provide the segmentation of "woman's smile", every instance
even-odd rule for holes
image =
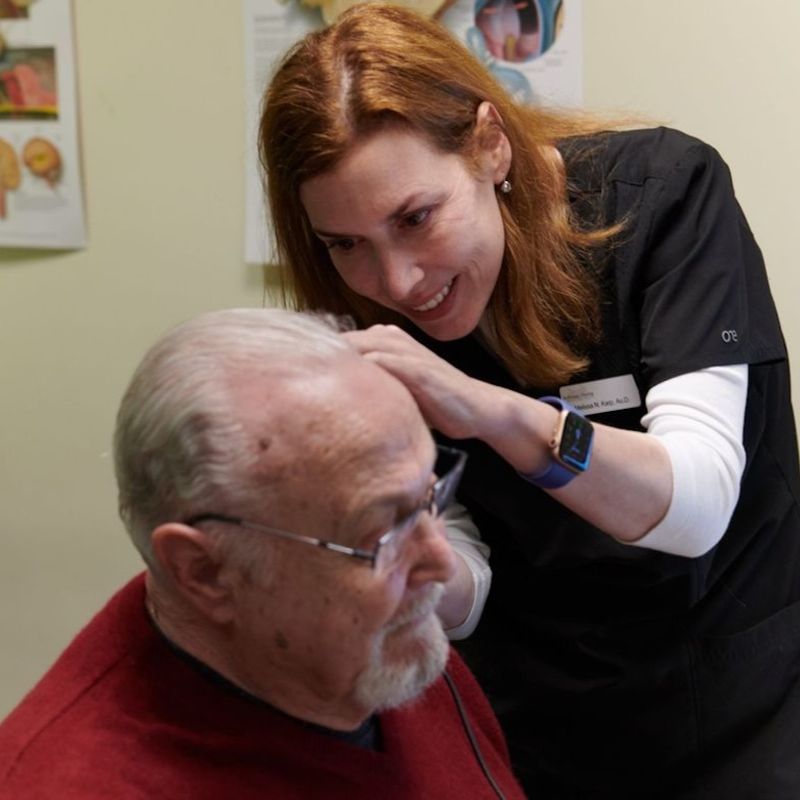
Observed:
[[[446,284],[434,297],[422,305],[411,309],[416,312],[428,312],[438,307],[448,295],[455,279],[453,279]]]

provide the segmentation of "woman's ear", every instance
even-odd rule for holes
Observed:
[[[160,571],[170,583],[173,591],[202,616],[220,624],[228,621],[235,599],[230,582],[230,567],[225,564],[212,537],[203,531],[181,523],[165,523],[154,530],[151,535],[152,549]]]
[[[512,161],[511,145],[504,130],[502,118],[493,104],[488,101],[483,101],[479,106],[476,113],[475,135],[479,150],[480,163],[485,166],[487,176],[497,185],[507,177]]]

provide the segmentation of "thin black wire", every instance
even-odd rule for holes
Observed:
[[[451,677],[445,669],[443,676],[447,684],[455,703],[464,728],[473,750],[481,768],[497,796],[501,800],[506,800],[505,796],[497,784],[488,767],[484,759],[473,730],[468,718],[462,701],[455,685]]]

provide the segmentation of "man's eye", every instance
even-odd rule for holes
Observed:
[[[427,220],[432,210],[425,208],[425,209],[421,209],[405,216],[402,220],[402,226],[411,228],[420,226]]]

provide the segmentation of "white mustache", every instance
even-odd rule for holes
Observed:
[[[439,603],[444,592],[444,584],[440,583],[432,583],[426,593],[414,600],[411,605],[397,613],[393,619],[386,625],[386,630],[390,631],[416,619],[424,617],[434,612]]]

